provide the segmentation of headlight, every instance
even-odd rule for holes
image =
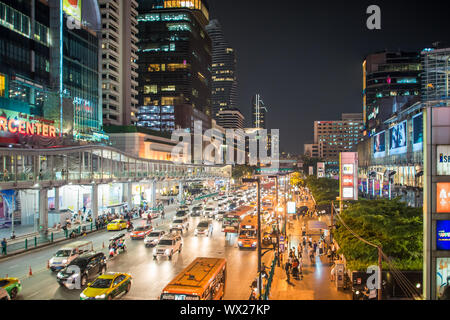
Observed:
[[[166,255],[169,255],[170,253],[170,249],[166,249],[165,252]]]
[[[255,242],[252,243],[252,246],[256,246],[257,244],[256,240]]]
[[[240,241],[238,241],[238,245],[241,246],[242,244],[242,242]]]
[[[354,292],[357,294],[355,295],[359,295],[360,292],[358,291]]]
[[[62,272],[60,272],[57,274],[57,278],[62,278],[63,277]]]
[[[155,247],[153,250],[154,255],[155,254],[157,253],[157,249]]]
[[[63,262],[61,263],[65,264],[69,261],[66,259],[65,259],[61,261]]]
[[[99,295],[94,298],[96,299],[105,299],[106,295],[104,294],[100,295]]]
[[[87,298],[87,296],[83,293],[81,293],[80,296],[82,298]]]
[[[51,258],[49,261],[50,264],[53,264],[54,258]]]

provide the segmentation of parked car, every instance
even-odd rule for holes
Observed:
[[[107,268],[106,261],[106,256],[101,252],[89,252],[81,255],[72,261],[67,267],[60,271],[57,275],[57,281],[61,286],[65,286],[69,289],[80,289],[85,286],[89,280],[93,280],[100,274],[105,273]]]
[[[156,246],[164,235],[166,234],[165,231],[159,230],[155,230],[157,231],[153,231],[146,236],[144,240],[145,246],[148,247],[152,246]]]
[[[181,236],[170,234],[172,235],[167,235],[162,238],[161,239],[156,247],[154,248],[153,253],[153,257],[156,261],[157,257],[163,256],[166,256],[171,260],[175,252],[179,252],[180,253],[182,249],[182,244],[183,244]]]

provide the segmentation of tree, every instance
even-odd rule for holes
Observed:
[[[422,208],[412,208],[397,199],[393,200],[381,200],[362,200],[345,203],[347,206],[340,216],[348,227],[364,239],[382,247],[383,252],[393,260],[397,268],[401,270],[422,270],[423,215]],[[364,270],[370,265],[376,265],[378,257],[376,249],[364,243],[355,237],[338,219],[334,236],[340,247],[339,253],[343,253],[351,270]]]
[[[247,165],[235,165],[233,168],[232,172],[232,176],[234,180],[239,180],[243,178],[244,177],[250,177],[254,174],[255,168],[251,166]]]

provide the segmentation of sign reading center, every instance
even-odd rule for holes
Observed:
[[[14,134],[32,135],[36,135],[40,136],[53,138],[56,137],[56,129],[54,126],[42,123],[33,123],[29,121],[23,120],[8,119],[4,117],[0,117],[0,132],[2,131]]]

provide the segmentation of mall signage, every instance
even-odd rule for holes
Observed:
[[[436,186],[436,212],[439,213],[450,213],[450,183],[445,182],[443,183],[437,183]]]
[[[450,145],[438,145],[437,148],[437,167],[436,165],[437,175],[443,176],[442,175],[446,176],[450,176]]]
[[[346,152],[344,153],[340,153],[340,198],[343,200],[358,200],[358,154],[354,152]]]
[[[6,132],[12,134],[33,135],[54,138],[56,137],[56,128],[52,125],[41,122],[32,122],[28,120],[24,120],[8,119],[5,117],[0,117],[0,132]]]

